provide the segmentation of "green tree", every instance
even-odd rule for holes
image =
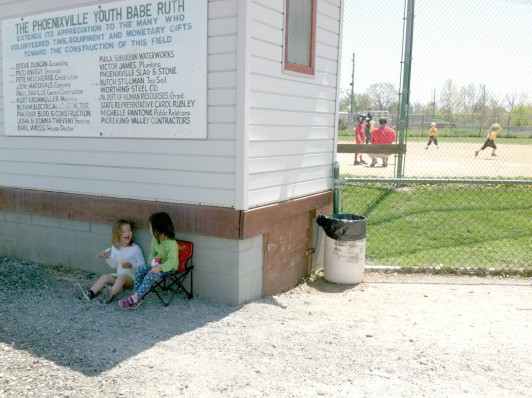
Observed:
[[[398,92],[394,85],[390,83],[374,83],[369,86],[366,92],[370,99],[371,99],[372,107],[376,110],[388,111],[392,112],[397,107],[398,101]]]
[[[364,114],[368,108],[372,106],[371,98],[370,98],[368,94],[364,93],[355,93],[355,113],[357,113]]]
[[[457,109],[459,95],[457,90],[456,85],[452,79],[448,79],[443,84],[439,99],[440,109],[442,114],[447,115],[451,115],[455,113]]]
[[[532,105],[520,105],[515,107],[511,113],[512,120],[512,124],[516,126],[532,126]]]
[[[478,111],[477,107],[479,102],[479,99],[482,93],[475,85],[471,83],[469,85],[461,87],[458,94],[456,108],[457,111],[470,115]]]
[[[339,101],[339,111],[342,112],[350,112],[351,110],[351,91],[352,90],[348,89],[343,94]]]
[[[358,113],[363,113],[369,107],[371,107],[371,100],[367,94],[355,93],[354,96],[354,108],[353,113],[357,114]],[[351,112],[351,90],[346,90],[343,95],[340,99],[339,104],[339,112]]]

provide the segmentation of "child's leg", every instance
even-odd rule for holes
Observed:
[[[134,292],[135,292],[132,296],[135,300],[136,302],[139,298],[139,297],[136,293],[137,290],[142,284],[146,275],[150,274],[151,269],[150,265],[146,264],[138,268],[135,274],[134,283]]]
[[[496,153],[495,155],[497,147],[494,141],[492,141],[490,146],[492,147],[492,156],[496,156]]]
[[[154,283],[156,279],[160,278],[165,275],[168,274],[172,273],[174,271],[169,271],[171,272],[152,273],[152,272],[147,273],[144,278],[142,282],[139,286],[135,286],[135,292],[134,296],[135,300],[137,300],[142,297],[148,292],[150,288]]]
[[[101,291],[106,284],[113,284],[117,278],[112,275],[108,274],[107,274],[100,276],[100,277],[94,284],[91,288],[90,290],[96,295]]]
[[[147,281],[151,280],[152,275],[161,275],[151,273],[151,266],[146,264],[138,268],[135,274],[134,281],[134,294],[123,299],[118,302],[119,306],[124,309],[133,309],[138,307],[143,301],[139,301],[142,295],[138,294],[144,290],[145,279]]]
[[[113,296],[117,295],[123,288],[125,286],[132,286],[134,282],[133,281],[129,276],[125,275],[120,275],[116,278],[115,282],[112,287],[111,291]]]
[[[134,283],[134,289],[136,292],[137,288],[137,287],[141,285],[146,274],[150,272],[151,268],[151,266],[146,264],[138,268],[135,274]]]

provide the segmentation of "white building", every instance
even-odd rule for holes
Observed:
[[[194,293],[235,305],[292,287],[318,265],[321,234],[314,222],[316,214],[332,212],[332,166],[335,156],[342,0],[184,0],[154,1],[18,0],[0,3],[2,55],[0,118],[0,253],[46,264],[62,264],[95,272],[107,271],[93,254],[109,245],[111,223],[121,217],[132,219],[138,227],[136,238],[147,254],[150,237],[146,226],[152,212],[166,211],[172,216],[178,237],[195,242]]]

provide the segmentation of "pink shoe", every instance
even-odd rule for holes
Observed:
[[[123,299],[118,302],[118,305],[123,309],[135,309],[139,307],[143,302],[143,300],[139,299],[136,302],[132,295],[128,297]]]

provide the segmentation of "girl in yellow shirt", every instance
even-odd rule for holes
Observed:
[[[429,131],[429,140],[425,149],[428,150],[428,146],[429,147],[433,141],[438,150],[439,148],[437,139],[438,133],[438,131],[436,127],[436,123],[434,122],[431,123],[431,128]]]
[[[483,145],[480,149],[480,150],[475,151],[475,157],[478,156],[478,153],[488,147],[492,147],[492,152],[491,156],[497,156],[495,152],[496,152],[497,147],[495,143],[496,137],[497,139],[497,134],[502,130],[501,126],[497,123],[494,123],[491,127],[489,132]]]

